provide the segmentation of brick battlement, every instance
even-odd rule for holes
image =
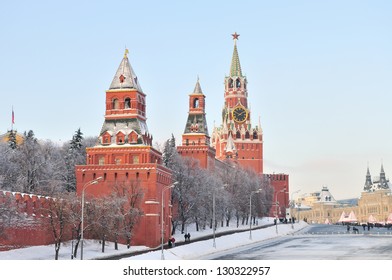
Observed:
[[[288,175],[286,174],[281,173],[279,174],[264,174],[264,176],[265,176],[272,181],[287,181],[288,179]]]
[[[19,212],[23,214],[24,216],[5,226],[0,233],[0,251],[9,250],[28,246],[45,245],[53,243],[53,238],[52,233],[46,225],[46,220],[49,216],[49,212],[48,210],[50,201],[56,198],[41,195],[24,193],[20,192],[15,192],[0,190],[0,204],[5,202],[7,198],[12,200],[10,202],[16,206]],[[67,235],[65,239],[69,238]]]
[[[38,216],[43,217],[44,215],[43,211],[41,211],[47,207],[49,201],[54,198],[46,196],[41,195],[24,193],[19,192],[15,192],[0,190],[0,202],[6,197],[12,198],[20,207],[21,212],[33,217],[37,217]]]

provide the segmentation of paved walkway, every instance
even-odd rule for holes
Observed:
[[[96,258],[96,260],[117,260],[134,256],[150,252],[152,251],[161,250],[161,246],[159,246],[155,248],[151,248],[143,250],[126,253],[120,254],[115,256],[105,257]],[[218,237],[235,233],[244,232],[249,231],[249,227],[248,229],[243,229],[233,230],[222,232],[217,232],[214,237]],[[192,238],[191,236],[191,242],[193,242],[211,239],[212,239],[214,235],[211,234],[203,236],[196,238]],[[252,230],[254,230],[271,227],[275,225],[273,224],[266,224],[268,225],[256,226],[252,227]],[[180,246],[184,245],[189,244],[189,242],[181,241],[176,241],[174,246]],[[168,249],[168,244],[164,244],[164,249]]]

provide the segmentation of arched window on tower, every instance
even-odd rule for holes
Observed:
[[[193,101],[193,108],[199,108],[199,99],[197,98],[196,97]]]
[[[229,88],[233,88],[233,80],[230,78],[228,82],[228,86]]]
[[[117,98],[116,98],[112,100],[112,109],[119,109],[119,102]]]
[[[236,81],[236,88],[240,88],[241,86],[241,82],[239,78],[237,78]]]
[[[236,133],[236,139],[240,139],[241,137],[241,135],[239,129]]]
[[[253,139],[258,139],[258,136],[256,131],[254,131],[253,134]]]
[[[250,138],[250,134],[249,131],[246,131],[245,135],[245,139],[249,139]]]
[[[131,100],[128,96],[124,101],[124,108],[127,109],[131,108]]]

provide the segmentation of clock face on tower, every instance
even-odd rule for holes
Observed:
[[[239,123],[241,123],[245,122],[248,116],[248,114],[247,110],[243,107],[235,107],[232,112],[232,116],[235,121]]]

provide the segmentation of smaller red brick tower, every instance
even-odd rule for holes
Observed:
[[[116,186],[127,187],[137,186],[142,189],[143,196],[140,206],[143,214],[132,237],[132,244],[154,247],[161,243],[161,221],[163,215],[163,220],[165,240],[169,237],[171,230],[170,217],[171,213],[170,196],[170,189],[165,187],[172,185],[171,171],[161,164],[161,153],[152,147],[152,137],[148,130],[146,119],[146,96],[141,87],[139,81],[130,64],[127,49],[109,88],[106,92],[106,104],[105,119],[99,137],[97,145],[87,149],[87,164],[82,166],[76,166],[77,192],[80,196],[85,188],[85,196],[108,196],[114,191]],[[104,179],[97,184],[87,187],[89,183],[99,177]],[[169,191],[164,192],[165,188]]]
[[[182,144],[176,148],[180,155],[184,157],[191,157],[199,160],[200,167],[212,170],[215,168],[215,150],[210,145],[210,138],[208,132],[205,109],[205,95],[203,94],[198,78],[193,92],[189,96],[189,110],[188,117],[183,135],[182,136]]]

